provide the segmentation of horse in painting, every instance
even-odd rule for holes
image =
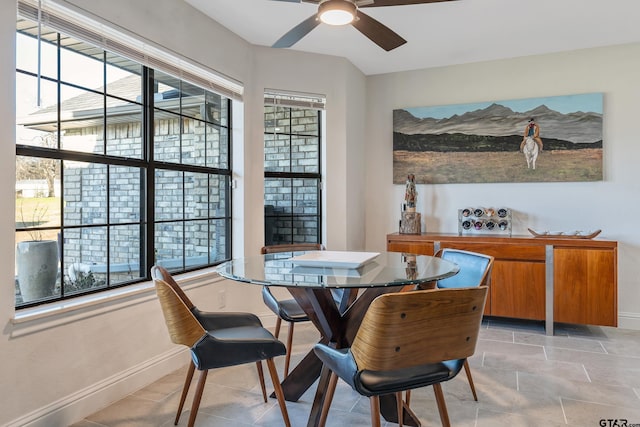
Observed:
[[[538,145],[535,140],[531,137],[527,137],[524,144],[523,151],[527,164],[528,169],[536,170],[536,161],[539,153],[539,149]]]

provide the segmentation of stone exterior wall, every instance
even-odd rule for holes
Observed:
[[[112,272],[121,274],[120,280],[140,278],[141,206],[140,196],[145,170],[136,167],[113,166],[109,167],[109,206],[107,206],[107,166],[102,164],[72,162],[66,161],[63,175],[64,225],[83,227],[64,230],[64,256],[66,266],[76,263],[92,265],[92,270],[99,274],[106,272],[107,252],[107,232],[110,240],[109,256]],[[228,180],[224,177],[185,172],[183,193],[183,172],[156,170],[156,219],[164,222],[156,225],[156,250],[154,262],[180,266],[185,255],[187,266],[207,264],[209,253],[216,259],[224,259],[227,238],[224,218],[225,214]],[[155,157],[164,161],[180,162],[180,127],[182,119],[182,153],[183,163],[198,165],[212,164],[219,165],[222,158],[226,162],[226,153],[220,150],[220,132],[200,120],[183,118],[157,120],[155,124]],[[107,126],[107,154],[142,158],[141,123],[121,123]],[[103,150],[103,127],[96,126],[66,130],[61,144],[65,149],[65,139],[77,150],[99,153]],[[185,223],[182,219],[193,220]]]

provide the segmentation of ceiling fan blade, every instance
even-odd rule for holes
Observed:
[[[271,46],[277,48],[285,48],[290,47],[300,40],[315,28],[319,25],[320,21],[317,19],[315,14],[303,21],[288,32],[284,35]]]
[[[321,1],[319,0],[270,0],[273,1],[287,2],[300,3],[304,2],[307,3],[313,3],[317,4]]]
[[[408,5],[423,4],[440,2],[451,1],[457,1],[455,0],[374,0],[362,4],[358,4],[358,7],[376,7],[393,6]]]
[[[388,51],[392,50],[406,43],[406,40],[404,39],[392,30],[373,18],[358,10],[358,19],[351,23],[352,25],[365,36],[385,50]]]

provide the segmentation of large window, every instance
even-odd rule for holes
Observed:
[[[146,280],[151,265],[158,263],[177,273],[218,263],[230,257],[231,208],[230,203],[230,99],[50,28],[40,27],[41,43],[37,39],[37,22],[18,18],[16,88],[17,110],[16,175],[16,307],[25,307]],[[41,62],[38,68],[39,47]]]
[[[297,243],[321,243],[321,174],[320,159],[321,123],[322,111],[315,108],[291,106],[277,102],[288,97],[279,97],[275,95],[267,95],[265,99],[264,119],[265,123],[264,144],[264,173],[265,245]]]

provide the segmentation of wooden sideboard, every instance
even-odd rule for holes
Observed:
[[[608,240],[518,236],[508,237],[502,236],[442,234],[424,233],[419,235],[394,233],[387,235],[387,251],[432,255],[440,248],[452,248],[477,252],[491,255],[495,258],[485,315],[545,321],[547,334],[553,334],[553,322],[610,326],[617,326],[617,242]]]

